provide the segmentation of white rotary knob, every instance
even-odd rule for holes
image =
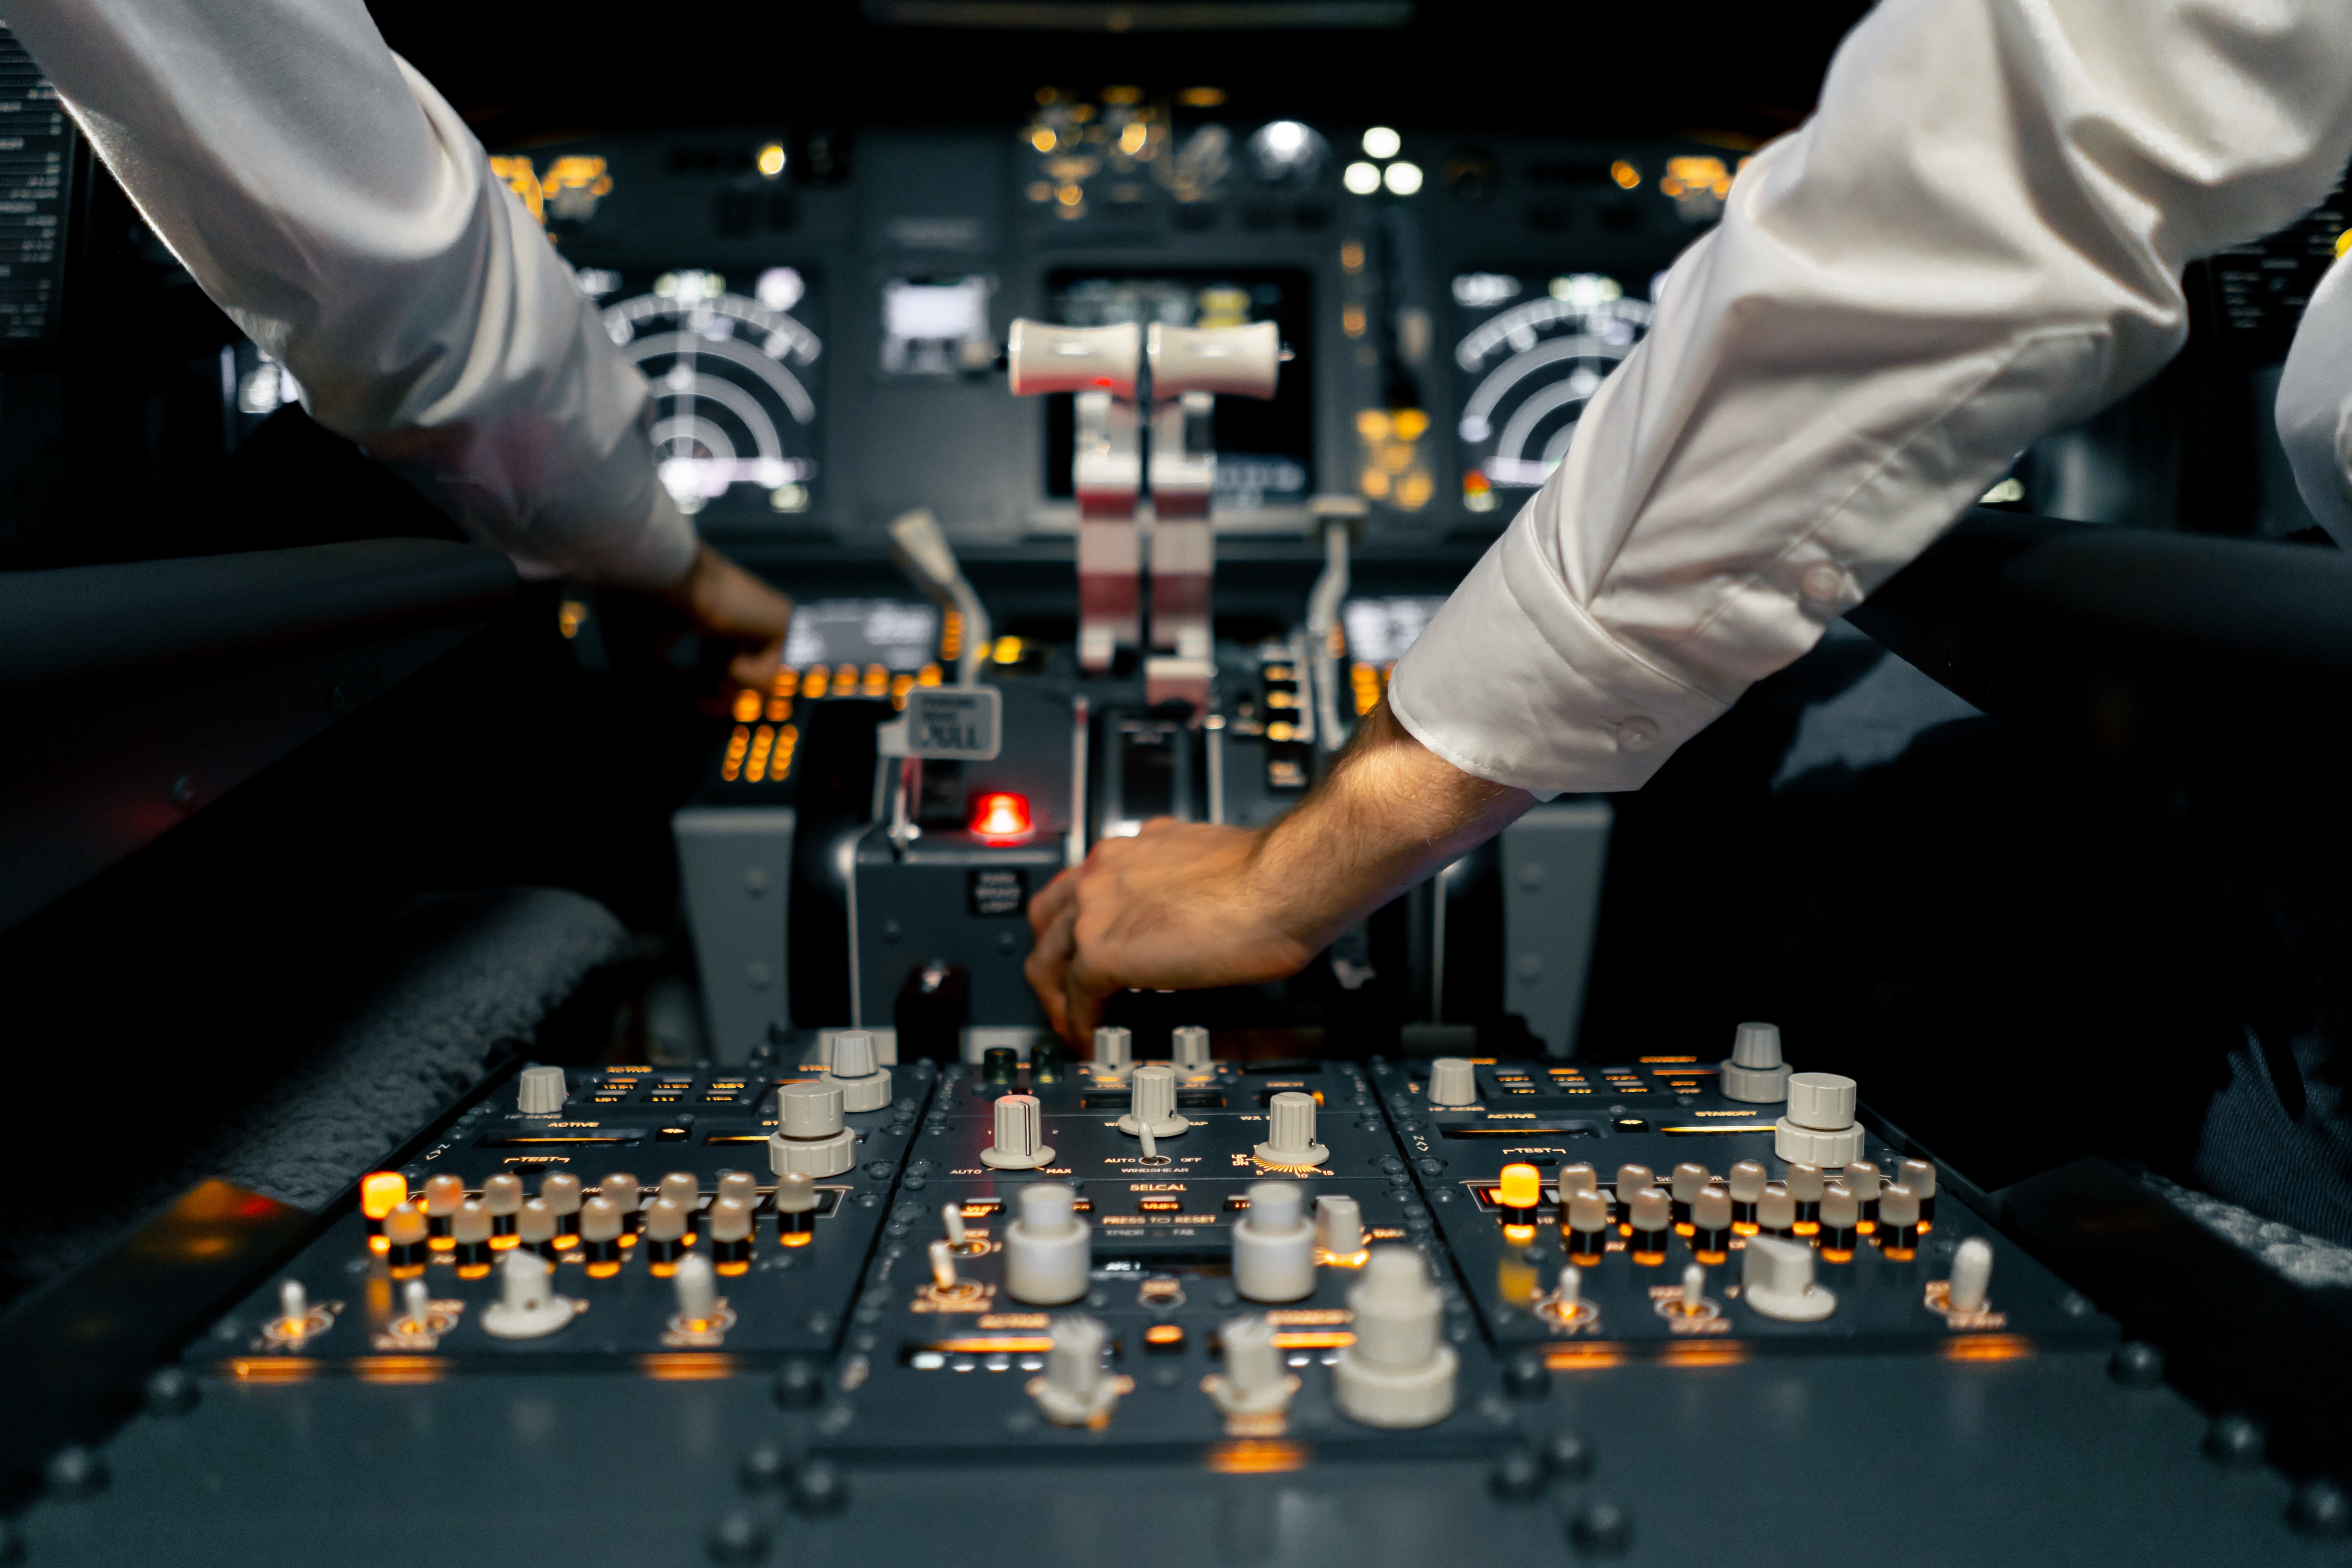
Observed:
[[[1074,1190],[1058,1182],[1035,1184],[1021,1187],[1018,1197],[1019,1216],[1004,1228],[1004,1276],[1006,1290],[1019,1300],[1038,1305],[1058,1305],[1084,1298],[1089,1288],[1091,1227],[1076,1216]]]
[[[1043,1143],[1041,1107],[1036,1096],[1025,1094],[1004,1094],[995,1100],[993,1110],[993,1139],[991,1146],[980,1152],[982,1163],[995,1169],[1036,1169],[1050,1163],[1055,1154],[1053,1147]]]
[[[1118,1130],[1131,1136],[1148,1131],[1154,1138],[1176,1137],[1188,1130],[1192,1122],[1176,1110],[1177,1076],[1174,1067],[1157,1062],[1138,1065],[1131,1075],[1131,1110],[1118,1121]]]
[[[839,1086],[820,1079],[788,1083],[778,1089],[778,1129],[768,1140],[771,1167],[773,1173],[826,1177],[846,1173],[854,1163],[856,1136],[843,1122],[843,1094]]]
[[[1348,1295],[1356,1337],[1333,1366],[1331,1390],[1335,1405],[1349,1418],[1377,1427],[1402,1429],[1429,1426],[1444,1418],[1454,1408],[1459,1354],[1441,1337],[1443,1298],[1428,1279],[1421,1254],[1406,1247],[1385,1246],[1374,1249],[1360,1281]]]
[[[844,1030],[835,1037],[830,1068],[821,1080],[842,1090],[844,1110],[855,1112],[877,1110],[887,1105],[891,1100],[892,1079],[890,1072],[878,1065],[877,1042],[871,1033],[861,1030]]]
[[[1255,1157],[1260,1163],[1279,1168],[1306,1168],[1323,1164],[1328,1159],[1328,1148],[1315,1141],[1317,1104],[1311,1093],[1286,1091],[1273,1095],[1268,1106],[1269,1138],[1255,1146]]]
[[[564,1072],[560,1067],[532,1066],[524,1068],[519,1080],[518,1107],[520,1113],[528,1115],[552,1114],[562,1110],[568,1092]]]
[[[1457,1108],[1473,1106],[1477,1102],[1475,1066],[1469,1059],[1456,1058],[1441,1058],[1432,1061],[1426,1090],[1428,1103],[1434,1108]]]

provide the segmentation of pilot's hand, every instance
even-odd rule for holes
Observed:
[[[1263,833],[1159,818],[1144,824],[1137,837],[1105,839],[1081,865],[1064,871],[1031,901],[1029,917],[1036,940],[1024,969],[1057,1031],[1075,1042],[1090,1039],[1106,998],[1122,988],[1192,989],[1276,980],[1299,970],[1318,950],[1281,925],[1281,903],[1257,895],[1256,870]]]
[[[730,663],[730,676],[742,685],[766,690],[779,668],[793,610],[792,599],[709,546],[700,544],[693,564],[677,585],[659,595],[685,613],[701,634],[741,647]]]
[[[1025,970],[1055,1027],[1074,1044],[1089,1041],[1107,997],[1123,988],[1186,989],[1265,982],[1293,974],[1357,920],[1507,825],[1534,802],[1531,795],[1465,773],[1428,751],[1393,719],[1384,703],[1367,715],[1347,753],[1326,779],[1284,818],[1259,831],[1152,820],[1134,837],[1100,842],[1081,866],[1063,872],[1032,900],[1029,916],[1036,941]]]

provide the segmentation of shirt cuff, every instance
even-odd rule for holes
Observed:
[[[1681,743],[1720,715],[1727,705],[1657,670],[1612,640],[1574,599],[1537,538],[1533,501],[1475,566],[1398,665],[1387,692],[1391,711],[1414,739],[1455,767],[1490,782],[1538,794],[1622,791],[1640,788]]]

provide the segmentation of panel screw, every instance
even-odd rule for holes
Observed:
[[[773,1379],[772,1393],[776,1404],[786,1408],[803,1408],[815,1405],[823,1396],[823,1381],[816,1370],[804,1361],[790,1360],[781,1366]]]
[[[1551,1386],[1549,1371],[1542,1357],[1532,1352],[1523,1352],[1510,1358],[1502,1372],[1506,1390],[1515,1397],[1525,1400],[1540,1400],[1548,1396]]]
[[[719,1563],[751,1563],[765,1559],[769,1545],[767,1532],[758,1521],[740,1511],[724,1515],[712,1530],[708,1542],[710,1558]]]
[[[1578,1552],[1595,1556],[1614,1556],[1623,1553],[1631,1545],[1633,1535],[1632,1520],[1625,1510],[1606,1500],[1593,1500],[1579,1510],[1570,1520],[1569,1533]]]
[[[2352,1500],[2337,1483],[2326,1478],[2315,1478],[2298,1487],[2288,1510],[2289,1522],[2300,1531],[2315,1536],[2337,1536],[2352,1529]]]
[[[1566,1481],[1582,1480],[1592,1473],[1596,1457],[1591,1444],[1577,1434],[1564,1433],[1554,1436],[1546,1447],[1544,1458],[1554,1479]]]
[[[744,1489],[750,1492],[761,1492],[774,1489],[782,1484],[787,1468],[783,1453],[773,1446],[763,1445],[751,1450],[744,1458],[740,1471],[740,1480]]]
[[[1497,1498],[1509,1501],[1530,1501],[1541,1493],[1546,1479],[1544,1463],[1537,1454],[1526,1448],[1511,1448],[1499,1457],[1489,1474],[1489,1489]]]
[[[199,1390],[196,1382],[179,1367],[165,1367],[152,1373],[145,1385],[145,1405],[150,1413],[158,1415],[178,1415],[193,1409],[199,1401]]]
[[[106,1467],[98,1455],[88,1447],[74,1444],[58,1450],[46,1464],[43,1481],[51,1496],[62,1499],[79,1499],[93,1496],[104,1489],[110,1479]]]
[[[2117,1346],[2108,1363],[2109,1375],[2116,1381],[2127,1386],[2145,1388],[2153,1387],[2163,1382],[2164,1360],[2161,1351],[2146,1342],[2126,1341]]]
[[[787,1500],[796,1512],[812,1516],[829,1514],[839,1510],[848,1500],[845,1480],[832,1465],[820,1458],[803,1465],[793,1477]]]
[[[2232,1414],[2215,1418],[2203,1440],[2203,1452],[2215,1462],[2232,1468],[2251,1468],[2262,1463],[2266,1444],[2266,1434],[2261,1423],[2244,1415]]]

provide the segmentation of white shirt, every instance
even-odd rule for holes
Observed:
[[[697,548],[694,531],[656,480],[648,386],[612,342],[564,263],[513,194],[490,174],[483,149],[448,104],[386,46],[360,0],[0,0],[0,9],[145,217],[213,300],[299,380],[310,415],[383,460],[450,510],[472,537],[508,552],[528,576],[573,574],[623,585],[665,587],[683,577]]]
[[[1885,0],[1840,47],[1813,119],[1760,153],[1732,186],[1721,225],[1685,252],[1668,274],[1649,334],[1592,399],[1562,463],[1399,663],[1388,697],[1399,721],[1431,750],[1475,775],[1539,793],[1633,789],[1754,681],[1796,659],[1840,616],[1919,552],[2000,477],[2032,439],[2119,398],[2168,362],[2185,338],[2184,262],[2280,228],[2316,204],[2352,155],[2352,0]],[[2281,426],[2313,510],[2352,548],[2352,278],[2339,262],[2315,300],[2281,385]]]

